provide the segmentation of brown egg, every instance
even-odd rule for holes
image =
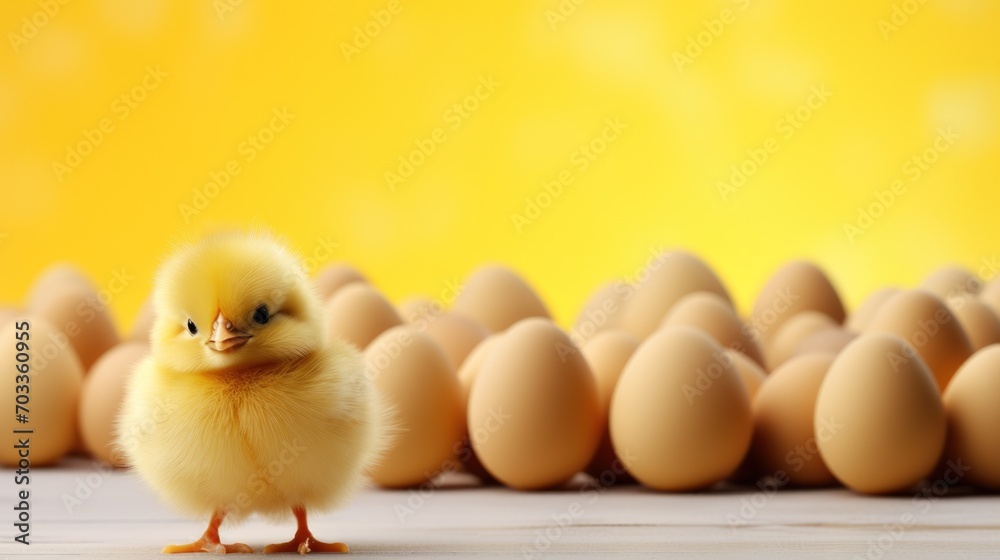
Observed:
[[[473,320],[461,315],[449,313],[431,317],[416,321],[414,326],[422,330],[439,344],[448,356],[456,370],[460,367],[467,357],[477,345],[491,334],[487,329]]]
[[[771,373],[759,391],[753,403],[754,436],[751,451],[754,462],[766,474],[782,478],[792,485],[803,486],[821,486],[831,484],[836,481],[819,455],[813,424],[816,400],[821,384],[834,358],[833,354],[819,353],[793,357]]]
[[[86,280],[76,274],[72,269],[57,267],[44,275],[36,284],[30,297],[28,313],[40,317],[66,334],[86,372],[104,352],[119,343],[119,337],[108,309],[95,290]]]
[[[376,290],[367,283],[357,282],[342,287],[326,304],[327,322],[330,335],[348,341],[362,350],[381,333],[391,328],[402,324],[402,320],[389,302]]]
[[[953,298],[949,307],[956,317],[969,339],[974,350],[978,350],[992,344],[1000,343],[1000,319],[994,311],[979,300],[971,298]]]
[[[323,301],[327,301],[338,291],[345,286],[357,282],[368,283],[368,280],[358,271],[350,265],[342,263],[338,263],[326,267],[317,274],[313,281],[318,293]]]
[[[13,438],[30,437],[30,467],[55,464],[73,448],[77,435],[77,410],[83,371],[79,360],[67,336],[39,316],[21,315],[17,321],[0,325],[0,364],[4,364],[6,381],[0,388],[0,396],[8,409],[0,418],[0,427],[8,442],[0,447],[0,464],[11,467],[18,466],[20,458]],[[34,433],[22,435],[13,432],[20,429],[31,429]],[[25,414],[28,422],[22,423],[17,420],[17,414]],[[16,408],[18,404],[26,407],[27,411]]]
[[[940,389],[944,389],[954,373],[973,352],[972,344],[956,318],[939,298],[923,290],[913,290],[898,294],[883,305],[871,322],[866,332],[894,334],[902,338],[913,347],[933,373]]]
[[[599,446],[586,470],[586,472],[605,485],[609,485],[628,480],[627,472],[622,461],[615,454],[611,442],[608,427],[608,415],[615,386],[626,364],[640,343],[639,339],[628,333],[616,330],[605,330],[595,335],[583,346],[582,351],[595,377],[601,412],[603,434]]]
[[[375,483],[386,488],[401,488],[419,485],[435,475],[448,469],[462,438],[465,415],[462,405],[461,390],[451,364],[444,352],[430,337],[410,325],[394,327],[379,335],[364,352],[366,371],[379,391],[395,409],[399,432],[391,448],[382,458],[379,464],[370,474]]]
[[[856,333],[864,332],[882,305],[894,296],[902,292],[899,288],[889,287],[874,292],[847,318],[844,327]]]
[[[734,361],[734,366],[744,384],[751,402],[767,377],[767,373],[763,370],[759,364],[741,352],[737,352],[733,350],[726,349],[727,354],[731,355]]]
[[[966,477],[964,481],[992,490],[1000,490],[1000,446],[997,441],[1000,430],[1000,356],[1000,345],[991,345],[975,353],[958,371],[945,391],[943,399],[948,418],[948,437],[945,457],[957,465],[962,465],[966,470],[956,468],[957,474]]]
[[[783,323],[768,341],[767,350],[767,363],[769,370],[773,371],[787,360],[793,357],[798,346],[809,336],[825,330],[837,328],[838,324],[826,314],[813,311],[805,311],[798,314]]]
[[[605,284],[592,294],[577,317],[570,335],[575,344],[581,345],[598,333],[608,329],[616,328],[621,316],[625,301],[625,295],[630,293],[632,288],[620,280]]]
[[[810,262],[802,261],[792,261],[778,270],[764,286],[756,299],[750,319],[750,326],[753,332],[763,340],[765,350],[782,325],[801,312],[814,311],[828,315],[837,324],[842,323],[846,314],[838,293],[822,270]]]
[[[115,436],[115,423],[124,395],[126,385],[136,365],[149,355],[150,349],[146,343],[138,342],[125,342],[105,353],[94,365],[83,383],[80,402],[79,424],[85,449],[96,458],[118,467],[125,467],[124,456],[111,446]]]
[[[626,462],[630,473],[645,486],[658,490],[685,491],[709,487],[733,474],[744,458],[751,440],[751,411],[748,393],[730,355],[703,331],[688,327],[672,326],[657,331],[642,343],[626,365],[613,395],[610,413],[611,438],[616,454]]]
[[[836,355],[852,341],[858,336],[856,333],[837,327],[822,329],[807,335],[799,343],[793,352],[793,357],[801,355],[817,353],[826,353]]]
[[[53,291],[57,291],[68,285],[84,289],[94,290],[92,283],[82,272],[72,265],[62,263],[53,265],[45,270],[36,280],[27,298],[26,309],[31,309],[44,303]]]
[[[457,297],[452,310],[456,313],[466,316],[480,323],[493,332],[503,331],[520,320],[531,317],[549,318],[550,314],[541,300],[532,288],[520,277],[509,269],[497,266],[487,266],[479,269],[472,274]]]
[[[747,390],[749,399],[752,404],[756,394],[767,378],[767,372],[757,363],[741,352],[737,352],[726,348],[725,353],[733,358],[735,367]],[[738,469],[728,479],[738,483],[747,483],[751,484],[757,480],[760,468],[752,463],[749,453]]]
[[[468,395],[475,380],[478,375],[483,363],[495,344],[500,338],[502,333],[497,333],[488,336],[483,340],[471,351],[458,370],[457,375],[463,392],[465,403],[468,399]]]
[[[602,430],[600,409],[594,377],[582,354],[564,333],[548,319],[530,318],[519,322],[501,337],[488,354],[471,388],[468,406],[468,431],[476,454],[488,472],[509,487],[526,490],[553,487],[564,483],[586,467],[598,446]]]
[[[688,295],[679,300],[668,313],[662,322],[662,326],[688,326],[702,330],[724,347],[733,349],[745,354],[759,364],[764,365],[764,357],[756,341],[749,336],[745,327],[733,309],[730,302],[718,295],[710,292],[698,292]]]
[[[153,325],[155,321],[155,312],[151,296],[145,300],[140,309],[134,321],[133,328],[128,340],[140,342],[149,343]]]
[[[682,251],[665,252],[647,268],[648,276],[634,286],[631,293],[626,294],[629,300],[622,311],[619,327],[643,340],[659,328],[664,318],[674,305],[686,295],[697,292],[710,292],[716,294],[731,305],[731,299],[725,287],[712,270],[696,256]]]
[[[922,282],[920,288],[933,294],[944,300],[954,296],[962,296],[966,295],[975,296],[982,289],[982,282],[965,268],[958,266],[946,266],[935,271]]]
[[[463,410],[468,410],[468,399],[472,384],[478,375],[483,363],[502,334],[492,334],[479,343],[469,354],[458,371],[457,375],[462,392]],[[462,444],[457,454],[457,458],[466,471],[476,476],[485,483],[495,483],[496,479],[483,468],[481,462],[475,454],[468,437],[467,426],[463,426],[464,435]]]
[[[940,394],[932,374],[923,361],[903,339],[892,334],[866,333],[847,346],[835,359],[821,385],[817,399],[814,420],[815,435],[823,461],[840,482],[858,492],[876,494],[904,491],[924,478],[934,469],[944,447],[946,420]]]
[[[12,308],[0,307],[0,326],[4,325],[9,321],[13,320],[18,313],[18,309]]]
[[[435,317],[445,312],[439,303],[423,296],[412,296],[400,303],[398,307],[398,311],[403,320],[409,324],[413,324],[421,320],[425,320],[431,317]]]
[[[979,294],[978,297],[980,301],[988,306],[996,313],[1000,316],[1000,276],[997,276],[985,285]]]

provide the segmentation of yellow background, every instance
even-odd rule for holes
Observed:
[[[851,306],[881,284],[913,284],[940,263],[959,262],[972,268],[995,255],[997,236],[1000,73],[1000,4],[988,0],[839,2],[559,2],[406,2],[384,27],[370,23],[388,1],[293,3],[230,0],[233,9],[220,13],[220,2],[71,0],[50,17],[37,16],[48,0],[0,3],[0,185],[0,301],[19,301],[42,269],[56,261],[73,261],[104,288],[121,268],[137,278],[111,302],[120,327],[126,328],[150,289],[152,273],[172,241],[215,224],[267,224],[309,254],[323,237],[339,244],[330,261],[354,262],[395,301],[415,292],[436,296],[483,261],[506,261],[529,278],[565,325],[599,282],[636,273],[654,248],[687,247],[699,253],[717,269],[744,310],[773,269],[792,257],[811,257],[827,269]],[[723,201],[716,184],[768,137],[781,146],[738,192]],[[898,177],[909,189],[853,243],[842,229]],[[242,172],[188,224],[179,209],[233,158],[241,162]],[[565,168],[575,180],[520,234],[511,217]],[[447,139],[392,193],[384,175],[439,126]],[[939,128],[951,126],[961,137],[914,183],[903,172],[905,162],[931,145]],[[106,117],[115,129],[60,182],[52,166]],[[606,118],[618,118],[629,127],[583,172],[570,163],[574,152],[600,134]],[[283,107],[296,116],[253,161],[245,163],[238,147]],[[776,131],[782,117],[808,100],[811,87],[825,87],[833,94],[789,140]],[[481,76],[500,83],[456,131],[445,119],[448,108],[474,94]],[[140,86],[149,66],[168,73],[123,120],[114,100]],[[703,34],[703,51],[679,69],[676,57],[725,9],[731,10],[718,37]],[[348,60],[344,48],[366,24],[378,34]],[[15,49],[10,40],[33,16],[46,23]],[[894,6],[912,12],[886,39],[878,21],[893,22]]]

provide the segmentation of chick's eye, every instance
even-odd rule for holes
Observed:
[[[253,319],[256,323],[261,324],[266,324],[270,318],[268,310],[265,305],[260,305],[255,311],[253,315]]]
[[[198,330],[198,329],[194,322],[190,319],[188,319],[187,324],[187,328],[190,334],[193,335],[197,334]]]

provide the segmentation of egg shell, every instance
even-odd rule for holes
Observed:
[[[801,339],[793,352],[793,357],[796,356],[815,353],[827,353],[836,355],[859,335],[858,334],[842,328],[832,327],[833,328],[822,329],[807,335]]]
[[[33,285],[27,299],[26,309],[32,309],[43,304],[54,291],[58,291],[67,286],[88,290],[94,290],[93,284],[78,268],[66,263],[59,263],[51,266],[41,273]]]
[[[596,290],[589,298],[575,321],[571,336],[578,345],[591,338],[604,330],[616,328],[620,319],[625,302],[625,295],[630,293],[632,288],[620,280],[606,283]]]
[[[458,370],[457,376],[463,391],[464,401],[468,403],[468,396],[472,386],[479,373],[486,358],[500,338],[502,333],[496,333],[490,335],[480,342],[471,352]]]
[[[133,323],[133,327],[129,339],[130,341],[141,342],[149,344],[153,325],[155,322],[155,311],[152,298],[148,297],[143,303]]]
[[[347,285],[340,289],[326,304],[327,323],[330,335],[348,341],[363,350],[379,335],[389,329],[402,324],[402,320],[394,308],[381,293],[366,283],[357,282]]]
[[[975,296],[982,289],[982,282],[965,268],[954,265],[949,265],[936,270],[921,282],[920,288],[935,295],[944,300],[957,295],[968,295]]]
[[[40,317],[31,315],[23,315],[13,322],[0,325],[0,362],[9,368],[8,381],[0,387],[3,402],[10,403],[9,413],[0,416],[0,429],[9,436],[16,429],[32,429],[30,448],[31,467],[55,464],[73,448],[77,437],[77,411],[83,372],[79,359],[66,335]],[[15,368],[17,364],[28,363],[28,383],[27,424],[16,421],[15,408],[17,395],[26,393],[16,390],[25,380],[16,376],[24,374]],[[18,450],[11,444],[0,446],[0,464],[11,467],[17,466],[19,461]],[[17,350],[18,341],[27,343],[27,351]],[[18,354],[28,354],[27,362],[18,360]],[[29,325],[27,330],[16,327]]]
[[[758,332],[758,336],[764,341],[765,350],[770,341],[780,330],[781,326],[799,313],[813,311],[826,314],[837,324],[841,324],[845,317],[845,311],[841,300],[834,286],[822,270],[812,263],[804,261],[792,261],[780,268],[767,282],[761,290],[754,304],[750,319],[751,326]]]
[[[444,352],[430,337],[411,326],[396,326],[379,335],[364,352],[366,371],[377,389],[395,409],[398,432],[392,446],[370,474],[376,484],[389,488],[403,488],[419,485],[435,475],[453,468],[454,453],[462,438],[465,418],[459,384],[451,364]]]
[[[150,349],[146,343],[138,342],[125,342],[108,351],[94,364],[83,383],[81,394],[78,420],[84,445],[87,451],[99,460],[107,462],[117,467],[125,467],[124,456],[112,447],[115,434],[115,422],[124,398],[125,388],[136,365],[149,355]]]
[[[452,311],[475,320],[493,332],[501,332],[522,319],[533,317],[550,318],[551,316],[542,301],[530,285],[518,275],[509,269],[498,266],[486,266],[473,272],[455,300]]]
[[[623,463],[615,454],[611,443],[608,425],[608,417],[612,396],[618,380],[626,364],[640,344],[639,339],[624,331],[606,330],[597,334],[585,343],[581,350],[595,378],[602,422],[602,436],[598,448],[585,471],[606,486],[629,480]]]
[[[749,396],[730,355],[705,333],[689,327],[672,326],[659,330],[641,344],[625,367],[612,398],[610,414],[610,427],[613,446],[618,456],[627,461],[628,471],[643,485],[657,490],[686,491],[709,487],[733,474],[742,461],[750,445],[752,424]]]
[[[695,292],[708,292],[716,294],[731,305],[732,300],[723,284],[709,266],[692,254],[681,251],[664,252],[650,263],[645,270],[646,275],[639,278],[622,312],[618,327],[643,340],[659,328],[664,318],[674,305],[684,297]]]
[[[737,352],[730,349],[726,349],[727,353],[732,356],[736,370],[744,384],[751,402],[752,402],[757,392],[767,377],[767,373],[763,370],[759,364],[741,352]]]
[[[973,352],[972,344],[955,316],[937,296],[921,290],[911,290],[898,294],[885,303],[870,323],[866,332],[893,334],[902,338],[912,346],[930,369],[937,381],[940,389],[944,389],[954,373]]]
[[[547,319],[531,318],[519,322],[501,337],[488,354],[471,388],[468,407],[468,430],[476,455],[490,474],[509,487],[526,490],[549,488],[564,483],[586,467],[595,452],[601,436],[601,417],[595,379],[581,352],[559,328]]]
[[[475,347],[491,334],[489,330],[473,320],[461,315],[447,313],[435,316],[429,316],[413,324],[419,329],[423,328],[424,332],[438,343],[448,356],[456,370],[460,367]]]
[[[487,356],[502,334],[491,334],[477,345],[467,357],[458,371],[457,375],[462,392],[463,408],[467,413],[469,392]],[[462,426],[465,435],[456,456],[465,471],[477,477],[485,484],[493,484],[498,482],[482,465],[474,450],[468,437],[467,426]]]
[[[758,391],[767,378],[767,373],[761,366],[741,352],[737,352],[730,349],[724,351],[733,358],[735,367],[747,391],[749,399],[752,404]],[[753,483],[759,478],[758,474],[760,469],[753,464],[749,453],[742,463],[729,479],[737,483]]]
[[[409,324],[413,324],[421,320],[443,314],[444,310],[439,303],[427,297],[421,296],[411,296],[400,303],[398,307],[398,313],[405,322]]]
[[[723,347],[733,349],[743,353],[762,366],[765,362],[763,354],[756,341],[749,335],[748,331],[733,309],[731,303],[716,294],[709,292],[698,292],[688,295],[679,300],[668,313],[662,322],[663,326],[677,325],[694,327],[701,330],[710,336]]]
[[[866,330],[871,321],[883,304],[896,295],[902,292],[901,288],[887,287],[876,291],[869,295],[862,303],[847,319],[844,325],[845,328],[856,333],[860,333]]]
[[[60,284],[56,279],[46,277],[40,282],[31,298],[28,314],[40,317],[66,334],[76,353],[85,372],[105,352],[119,343],[120,339],[107,307],[101,300],[93,287],[65,272],[59,276],[64,281]]]
[[[19,313],[17,309],[13,308],[0,307],[0,325],[6,324],[8,321],[12,321],[16,316]]]
[[[462,392],[463,404],[463,410],[468,411],[468,397],[472,386],[487,356],[502,334],[492,334],[479,343],[470,353],[458,371],[457,375]],[[471,445],[467,431],[467,427],[463,425],[465,436],[457,454],[457,458],[465,470],[477,477],[484,483],[489,484],[497,483],[496,479],[485,470]]]
[[[313,279],[313,283],[320,297],[323,301],[327,301],[337,292],[343,287],[356,282],[368,283],[367,278],[351,266],[343,263],[338,263],[326,267],[317,274]]]
[[[753,414],[754,434],[751,449],[754,464],[766,475],[784,474],[789,484],[800,486],[822,486],[834,483],[835,479],[820,457],[813,424],[816,400],[821,384],[834,358],[833,354],[818,353],[792,357],[769,375],[753,401]]]
[[[990,345],[1000,343],[1000,319],[994,311],[982,302],[972,298],[953,298],[953,302],[949,306],[968,337],[974,350],[978,350]]]
[[[809,336],[822,331],[838,327],[837,323],[826,314],[813,311],[806,311],[797,314],[781,325],[772,338],[768,339],[767,350],[767,367],[772,371],[789,359],[794,356],[796,348]]]
[[[815,435],[822,458],[828,468],[841,483],[858,492],[873,494],[902,492],[922,480],[933,470],[941,455],[945,441],[946,423],[942,400],[933,376],[923,361],[903,339],[895,335],[882,333],[865,333],[847,346],[835,359],[821,385],[816,401],[814,420]]]
[[[985,285],[978,295],[978,299],[992,309],[996,313],[1000,316],[1000,276],[997,276],[987,283]]]
[[[968,467],[964,474],[966,481],[987,489],[1000,490],[1000,446],[998,436],[1000,432],[1000,354],[1000,345],[989,345],[977,352],[958,370],[943,395],[944,406],[948,417],[948,431],[945,458]]]

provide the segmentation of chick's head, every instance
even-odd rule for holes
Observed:
[[[264,233],[225,232],[215,234],[182,248],[170,257],[159,272],[154,289],[154,304],[157,319],[152,332],[153,355],[163,364],[179,372],[200,372],[253,367],[301,358],[322,347],[325,337],[322,307],[297,257],[283,245]]]

